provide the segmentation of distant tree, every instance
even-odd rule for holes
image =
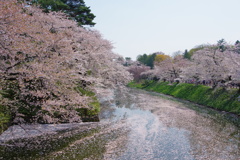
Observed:
[[[236,45],[240,44],[240,41],[238,39],[235,43],[235,45]]]
[[[131,57],[125,57],[125,59],[123,63],[124,66],[130,66],[133,61],[132,62]]]
[[[154,67],[154,61],[156,56],[155,52],[154,54],[149,55],[147,61],[147,66],[151,67],[152,70]]]
[[[150,54],[148,55],[146,54],[140,55],[137,57],[137,61],[141,62],[141,63],[146,65],[147,66],[151,67],[152,70],[154,67],[154,62],[156,55],[156,53],[152,53],[154,54]]]
[[[141,74],[145,72],[150,70],[150,67],[143,65],[139,65],[135,64],[137,65],[131,65],[128,69],[128,70],[133,76],[135,81],[137,81],[137,82],[141,80],[142,78],[141,79]]]
[[[167,55],[163,54],[157,54],[155,57],[154,63],[157,64],[163,61],[164,61],[164,60],[169,58],[170,60],[171,57]]]
[[[191,59],[191,56],[187,49],[186,49],[184,53],[183,52],[183,57],[186,59]]]
[[[217,41],[217,45],[222,45],[226,44],[225,40],[223,39],[221,39]]]
[[[226,45],[226,41],[223,39],[221,39],[217,41],[217,45],[220,51],[223,52],[226,50],[226,46],[224,45]]]
[[[174,52],[173,51],[172,57],[176,57],[183,54],[183,52],[179,50]]]
[[[212,84],[214,87],[218,86],[219,82],[223,82],[234,81],[235,83],[239,83],[240,79],[239,78],[239,74],[240,60],[240,55],[233,51],[235,50],[230,49],[223,52],[214,48],[206,48],[202,50],[200,50],[195,54],[192,57],[192,65],[190,65],[186,68],[184,70],[183,76],[187,79],[203,80],[210,80],[214,83]]]
[[[126,62],[127,61],[131,61],[131,57],[125,57]]]
[[[43,8],[45,12],[54,11],[62,11],[67,14],[70,18],[76,20],[80,26],[84,25],[88,25],[93,26],[96,24],[93,21],[95,17],[96,16],[92,13],[91,12],[90,7],[87,7],[85,4],[84,0],[32,0],[33,3],[40,4],[41,8]]]
[[[190,58],[198,51],[208,47],[208,45],[200,45],[196,46],[188,51],[188,55]]]
[[[138,55],[137,57],[137,61],[142,62],[140,63],[146,64],[146,63],[148,56],[147,54],[142,54],[144,55]]]
[[[236,53],[240,54],[240,41],[238,39],[235,43],[234,49]]]
[[[180,78],[181,72],[182,74],[183,69],[189,65],[189,61],[183,58],[183,56],[179,55],[180,56],[176,56],[173,58],[168,58],[163,61],[159,62],[161,63],[156,64],[155,69],[155,77],[159,77],[161,79],[165,81],[165,80],[170,81],[174,81],[174,79],[179,78]]]

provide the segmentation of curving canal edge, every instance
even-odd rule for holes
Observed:
[[[17,157],[21,159],[110,159],[173,159],[195,160],[208,159],[237,160],[240,156],[240,129],[238,117],[232,118],[220,112],[209,109],[202,108],[189,103],[183,103],[171,98],[149,92],[131,89],[123,93],[117,92],[113,100],[105,100],[102,104],[102,110],[100,116],[101,121],[97,123],[66,124],[52,125],[32,125],[31,127],[26,125],[9,128],[5,133],[0,136],[1,146],[1,155],[2,159],[13,159]]]

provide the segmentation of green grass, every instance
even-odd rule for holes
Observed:
[[[95,93],[91,91],[85,89],[79,86],[74,88],[76,89],[75,90],[83,95],[85,95],[91,97],[95,96]]]
[[[8,108],[9,107],[4,106],[0,104],[0,134],[5,131],[8,127],[11,119],[10,112]]]
[[[174,97],[190,101],[199,104],[203,105],[220,110],[230,112],[235,114],[240,115],[240,94],[238,90],[236,89],[227,90],[223,88],[221,88],[213,89],[207,86],[182,83],[178,84],[176,83],[170,84],[167,82],[141,81],[143,82],[138,83],[134,82],[130,82],[128,85],[129,87],[143,89],[150,91],[152,91],[165,94],[170,95]]]
[[[92,116],[97,115],[100,111],[100,104],[94,92],[90,91],[79,86],[74,89],[79,92],[81,94],[89,97],[90,99],[90,103],[89,101],[88,106],[91,108],[81,108],[75,110],[78,111],[80,116]]]

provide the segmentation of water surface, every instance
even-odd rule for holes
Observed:
[[[176,159],[185,160],[200,160],[204,159],[219,160],[236,160],[240,159],[240,131],[239,118],[234,116],[227,115],[224,113],[186,103],[179,102],[170,98],[164,97],[158,94],[153,94],[148,92],[131,89],[128,93],[120,94],[115,97],[116,101],[111,103],[104,104],[100,116],[102,127],[99,132],[93,135],[77,141],[60,151],[53,153],[44,159],[97,159],[140,160],[150,159],[157,160],[172,160]]]

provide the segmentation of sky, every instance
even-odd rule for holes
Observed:
[[[92,12],[96,17],[93,21],[97,24],[91,28],[99,30],[105,39],[111,41],[114,47],[113,51],[125,57],[131,57],[134,61],[137,56],[145,53],[150,54],[156,52],[163,52],[168,55],[172,55],[174,52],[179,51],[189,50],[197,45],[206,44],[213,44],[223,38],[229,43],[234,44],[236,40],[240,40],[240,12],[239,8],[240,4],[240,0],[85,0],[86,6],[89,6]]]

